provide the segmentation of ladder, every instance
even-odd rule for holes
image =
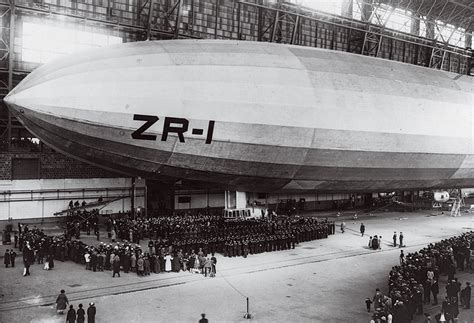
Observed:
[[[459,199],[458,197],[454,202],[452,207],[451,214],[452,217],[460,216],[461,201],[460,197]]]

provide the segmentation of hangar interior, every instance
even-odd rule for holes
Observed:
[[[460,74],[472,74],[472,59],[473,3],[469,0],[345,0],[331,1],[225,0],[1,0],[0,5],[0,94],[2,98],[35,68],[56,57],[86,49],[121,43],[147,40],[192,38],[225,39],[282,43],[322,48],[382,58]],[[143,210],[155,214],[194,209],[219,210],[226,208],[263,205],[280,211],[292,208],[311,210],[370,206],[378,196],[378,192],[366,192],[287,194],[228,192],[193,182],[159,182],[127,177],[80,162],[56,152],[26,130],[10,113],[2,101],[0,108],[0,220],[29,218],[44,219],[67,208],[70,200],[92,202],[102,198],[109,203],[102,208],[103,213]],[[423,191],[399,192],[402,201],[423,200]]]

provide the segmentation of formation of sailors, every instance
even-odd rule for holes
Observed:
[[[114,220],[118,238],[136,243],[143,239],[148,238],[160,247],[172,246],[176,250],[181,250],[188,254],[193,250],[203,249],[207,253],[220,253],[230,257],[288,249],[292,248],[300,242],[326,238],[335,231],[334,223],[326,220],[320,221],[316,219],[295,217],[279,221],[268,219],[242,219],[231,221],[226,221],[220,216],[193,216],[164,217],[138,220],[122,219]]]

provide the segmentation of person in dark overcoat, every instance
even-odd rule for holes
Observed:
[[[150,271],[154,273],[157,273],[156,268],[156,258],[155,254],[151,254],[153,255],[149,256],[150,267]]]
[[[212,274],[214,274],[215,276],[216,272],[216,268],[217,260],[215,256],[213,256],[211,257],[212,267]]]
[[[144,260],[142,256],[140,255],[137,261],[137,273],[139,276],[143,276],[144,270]]]
[[[88,323],[95,323],[96,309],[96,308],[93,302],[91,302],[89,308],[87,309],[87,313]]]
[[[175,272],[179,272],[181,268],[181,266],[179,258],[177,254],[175,253],[173,257],[172,264],[172,271]]]
[[[437,295],[439,294],[439,286],[438,281],[434,280],[431,284],[431,290],[433,297],[434,302],[433,305],[437,305],[438,303]]]
[[[144,275],[149,275],[150,273],[150,263],[148,255],[146,254],[143,259],[144,261]]]
[[[123,261],[124,261],[123,266],[124,272],[127,273],[130,271],[131,259],[130,252],[126,252],[124,256],[122,257],[124,258]]]
[[[365,231],[365,225],[362,223],[361,222],[360,229],[361,235],[363,238]]]
[[[66,295],[64,290],[61,290],[56,300],[56,309],[59,315],[60,314],[64,314],[64,310],[66,309],[68,303],[68,299]]]
[[[461,297],[463,300],[463,305],[465,309],[470,309],[471,291],[470,282],[466,282],[466,286],[461,292]]]
[[[188,269],[190,272],[193,267],[194,269],[195,261],[195,257],[194,250],[193,250],[189,258],[188,267]]]
[[[29,245],[23,249],[23,255],[24,271],[23,276],[27,276],[30,275],[29,269],[32,262],[31,260],[33,252],[29,247]]]
[[[53,269],[54,267],[54,256],[51,254],[50,254],[48,259],[49,265],[49,269]]]
[[[73,305],[70,305],[69,310],[67,313],[66,322],[69,323],[75,323],[76,321],[76,312],[73,307]]]
[[[4,263],[6,268],[8,268],[10,264],[10,254],[9,249],[6,249],[6,251],[4,255]]]
[[[15,251],[13,249],[11,250],[10,251],[10,262],[13,268],[14,266],[15,268],[15,259],[17,255]]]
[[[77,323],[84,323],[85,321],[85,311],[82,304],[79,304],[79,307],[76,313],[77,315]]]

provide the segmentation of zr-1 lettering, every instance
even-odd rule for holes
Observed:
[[[161,141],[167,141],[169,133],[175,133],[178,137],[180,142],[185,143],[185,134],[189,128],[189,120],[183,118],[165,117],[161,139]],[[131,134],[133,139],[142,140],[156,140],[158,136],[144,133],[160,119],[156,116],[135,114],[132,120],[145,121],[140,127]],[[206,136],[205,144],[210,144],[212,140],[215,122],[214,120],[210,120],[208,124]],[[194,135],[203,135],[205,129],[193,128],[191,133]]]

